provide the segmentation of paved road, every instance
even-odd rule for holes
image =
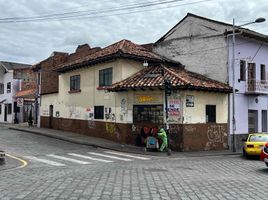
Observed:
[[[124,154],[123,153],[92,148],[87,146],[78,145],[54,139],[17,131],[9,130],[4,127],[0,127],[0,147],[4,148],[6,152],[27,161],[28,165],[22,168],[10,169],[0,169],[0,199],[82,199],[178,199],[267,199],[267,186],[266,182],[268,175],[268,168],[261,162],[257,160],[246,160],[238,156],[193,157],[189,158],[180,157],[174,158],[155,157],[146,155]],[[18,165],[18,161],[13,161],[9,157],[10,165],[14,166]]]

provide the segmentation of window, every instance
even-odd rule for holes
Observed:
[[[38,76],[37,79],[38,85],[41,85],[41,72],[39,72],[37,76]]]
[[[248,131],[249,133],[253,133],[258,131],[258,110],[248,110]]]
[[[266,74],[265,65],[262,64],[260,65],[261,69],[261,75],[260,73],[261,77],[261,81],[264,82],[265,82],[266,78]]]
[[[133,122],[147,122],[159,124],[163,124],[163,105],[134,105],[133,108]]]
[[[255,80],[256,78],[256,68],[255,63],[248,63],[248,80],[250,81],[251,80]]]
[[[74,75],[76,76],[71,76],[70,79],[70,91],[80,91],[80,75]]]
[[[111,86],[112,84],[112,77],[113,73],[112,72],[112,68],[109,68],[101,70],[99,72],[99,86]]]
[[[12,104],[8,104],[6,105],[7,107],[7,114],[12,114]]]
[[[10,93],[11,91],[11,82],[8,82],[7,85],[7,93]]]
[[[94,106],[94,119],[104,119],[104,106]]]
[[[267,132],[267,110],[262,110],[262,132]]]
[[[246,79],[246,61],[242,60],[240,60],[240,81],[245,81]]]
[[[206,105],[206,123],[216,123],[216,105]]]
[[[0,94],[4,94],[4,84],[0,83]]]

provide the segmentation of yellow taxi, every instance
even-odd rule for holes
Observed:
[[[249,155],[255,156],[259,156],[261,153],[263,147],[268,141],[268,134],[264,133],[253,133],[248,135],[247,139],[243,140],[244,142],[243,151],[243,155],[246,157],[251,156]]]

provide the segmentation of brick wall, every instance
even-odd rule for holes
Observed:
[[[18,79],[21,80],[21,90],[23,90],[36,89],[37,85],[36,84],[36,76],[32,69],[30,68],[26,68],[24,69],[15,69],[13,73],[14,77],[14,79]]]
[[[98,47],[92,48],[87,44],[83,44],[85,45],[79,45],[76,50],[75,53],[70,54],[61,52],[55,52],[48,58],[42,61],[36,65],[34,67],[35,71],[37,69],[41,69],[41,94],[45,94],[54,93],[58,92],[58,73],[53,71],[54,68],[58,65],[65,63],[71,62],[77,59],[87,56],[100,50],[101,48]]]
[[[41,71],[41,89],[40,93],[43,94],[53,93],[58,92],[58,73],[53,71],[53,69],[54,67],[67,61],[68,53],[54,52],[50,57],[42,61],[36,65],[34,67],[35,70],[38,69]]]

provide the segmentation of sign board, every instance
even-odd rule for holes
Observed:
[[[192,95],[186,95],[186,107],[194,107],[194,96]]]
[[[17,98],[17,107],[23,107],[24,103],[24,99],[22,98]]]
[[[180,116],[180,99],[172,99],[168,100],[168,112],[169,116]]]
[[[162,96],[158,95],[135,95],[134,99],[134,103],[139,104],[151,104],[162,103]]]

